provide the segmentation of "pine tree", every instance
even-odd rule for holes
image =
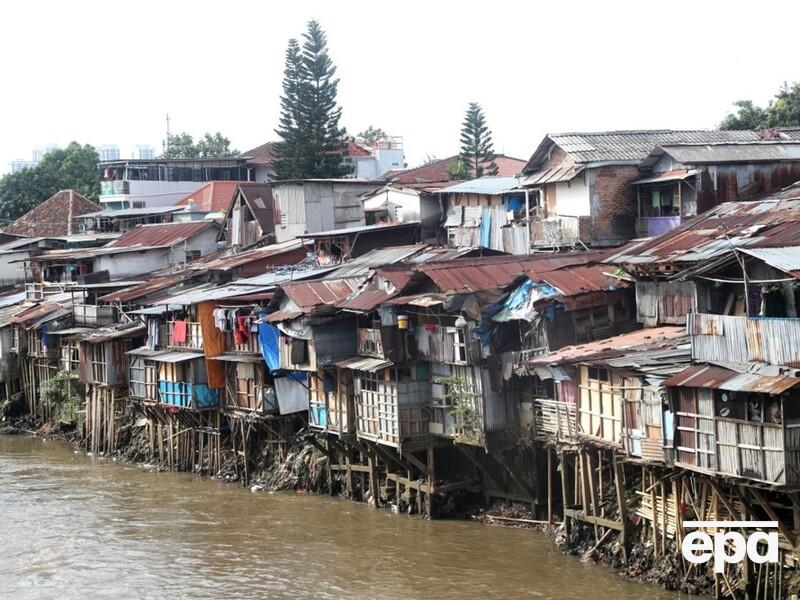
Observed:
[[[275,175],[279,180],[302,178],[301,151],[303,141],[299,125],[302,120],[300,112],[300,90],[303,80],[302,72],[303,68],[299,45],[296,39],[290,39],[285,54],[285,64],[283,84],[283,94],[281,98],[281,113],[279,121],[279,128],[275,130],[281,139],[273,145]]]
[[[328,54],[326,36],[317,21],[313,20],[308,23],[301,52],[296,40],[290,40],[286,55],[280,125],[276,132],[282,139],[277,143],[275,168],[277,179],[308,178],[330,178],[341,177],[349,173],[350,168],[344,164],[345,150],[344,140],[346,131],[338,126],[342,110],[337,104],[338,79],[334,78],[336,70]]]
[[[471,102],[468,107],[461,131],[461,151],[460,158],[465,165],[470,176],[477,178],[487,175],[498,175],[498,168],[494,160],[495,156],[493,149],[492,135],[488,128],[483,111],[478,103]]]

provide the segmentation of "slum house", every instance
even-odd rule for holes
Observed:
[[[87,448],[94,453],[111,453],[117,451],[122,428],[133,420],[133,404],[129,401],[128,372],[128,352],[140,345],[145,333],[145,325],[139,321],[129,321],[58,336],[62,339],[62,367],[69,367],[69,373],[73,373],[75,368],[75,353],[71,342],[77,341],[77,369],[80,381],[85,385],[84,439]],[[88,324],[79,318],[74,321],[77,326]]]
[[[182,212],[175,215],[175,220],[179,221],[212,219],[220,221],[224,218],[236,195],[239,185],[248,183],[243,181],[210,181],[179,200],[173,208],[179,208]]]
[[[604,261],[622,268],[627,276],[635,280],[637,299],[637,320],[647,326],[662,324],[685,324],[687,313],[706,313],[756,316],[760,314],[769,316],[794,315],[794,277],[787,273],[786,265],[791,266],[791,253],[800,232],[800,185],[794,185],[760,200],[725,203],[687,221],[678,228],[654,238],[632,242],[611,255]]]
[[[379,189],[363,194],[362,199],[366,225],[372,225],[390,223],[419,222],[421,231],[420,235],[422,240],[440,240],[440,230],[443,212],[440,201],[434,192],[440,188],[449,186],[452,182],[439,182],[431,184],[402,184],[388,183]]]
[[[196,222],[192,223],[176,223],[139,226],[106,245],[98,248],[56,250],[46,251],[29,259],[34,282],[64,282],[111,280],[133,277],[190,262],[217,250],[216,238],[218,227],[214,222]]]
[[[84,234],[107,233],[115,233],[120,234],[128,232],[140,225],[146,225],[170,223],[177,220],[176,215],[186,208],[181,206],[168,206],[162,207],[119,209],[106,209],[85,214],[78,216],[78,231]]]
[[[510,254],[528,254],[530,246],[529,216],[531,207],[530,200],[530,189],[520,187],[518,177],[494,177],[482,177],[482,178],[461,182],[438,190],[437,194],[446,208],[446,219],[444,223],[448,245],[459,247],[483,247],[506,252]]]
[[[9,399],[21,390],[20,371],[18,357],[18,353],[13,351],[14,343],[14,325],[7,323],[9,319],[25,309],[29,305],[25,303],[25,292],[12,291],[0,295],[0,382],[2,386],[4,398]]]
[[[4,324],[12,327],[12,336],[10,352],[16,356],[20,374],[21,388],[25,393],[29,414],[45,420],[60,418],[47,398],[42,395],[43,386],[58,374],[60,349],[58,337],[53,332],[70,327],[73,316],[72,308],[73,296],[69,292],[49,297],[45,302],[23,305],[23,309],[7,319]]]
[[[0,245],[0,285],[5,286],[22,283],[30,279],[30,273],[26,267],[29,263],[29,258],[48,248],[52,249],[60,246],[59,240],[54,238],[32,237],[21,237],[12,239]]]
[[[383,224],[365,226],[303,234],[302,239],[313,243],[313,254],[318,265],[332,265],[341,263],[349,259],[356,258],[370,251],[397,246],[407,246],[420,242],[420,222],[406,222],[405,223]]]
[[[634,238],[637,209],[634,181],[642,179],[639,165],[657,146],[688,143],[707,144],[726,142],[758,142],[761,138],[756,131],[672,130],[635,130],[588,133],[548,134],[541,142],[523,169],[523,186],[531,188],[535,198],[532,228],[532,244],[537,247],[567,247],[582,243],[591,246],[615,246]]]
[[[449,491],[476,487],[483,475],[492,480],[492,495],[533,500],[536,492],[519,474],[522,469],[502,453],[504,436],[517,425],[517,389],[503,376],[502,357],[474,335],[483,323],[482,310],[502,296],[502,289],[517,279],[534,257],[505,257],[459,260],[423,250],[418,254],[405,256],[395,264],[376,269],[375,275],[346,298],[336,303],[337,309],[356,316],[357,356],[336,363],[336,369],[312,379],[309,424],[327,436],[328,448],[335,447],[334,464],[345,471],[356,463],[368,470],[372,488],[383,479],[394,482],[397,501],[413,506],[413,498],[427,511]],[[588,254],[576,256],[537,257],[540,269],[586,262]],[[359,441],[357,456],[344,436],[354,432]],[[491,448],[492,458],[469,449],[475,445]],[[437,456],[449,466],[436,473],[433,467]],[[346,264],[336,274],[340,275],[361,273]],[[376,253],[403,252],[404,248],[380,250]],[[427,482],[420,487],[415,481],[414,473]],[[346,489],[352,494],[351,477],[346,478]],[[460,449],[447,450],[455,439]]]
[[[686,218],[696,215],[725,202],[750,199],[756,196],[775,192],[790,185],[800,179],[800,143],[783,141],[761,141],[757,143],[727,143],[664,145],[656,148],[642,161],[639,167],[645,177],[634,182],[637,205],[636,235],[641,237],[654,236],[675,228]]]

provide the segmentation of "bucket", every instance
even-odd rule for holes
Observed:
[[[407,330],[409,326],[408,316],[406,315],[398,315],[397,318],[397,325],[398,329],[403,330]]]

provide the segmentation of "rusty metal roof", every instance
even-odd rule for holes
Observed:
[[[795,184],[779,192],[757,201],[742,201],[725,203],[686,221],[679,227],[656,237],[634,241],[611,254],[604,262],[626,265],[635,269],[638,265],[651,265],[675,263],[687,266],[692,263],[703,262],[733,252],[734,248],[758,248],[796,246],[800,236],[800,184]]]
[[[77,334],[74,338],[91,343],[96,343],[108,341],[115,339],[134,337],[144,334],[146,330],[146,326],[142,323],[131,322],[98,329],[87,332]]]
[[[662,327],[640,329],[625,334],[583,344],[567,346],[545,355],[534,357],[526,363],[530,365],[543,365],[552,366],[577,362],[585,360],[623,356],[628,353],[643,350],[651,350],[659,348],[674,348],[684,343],[688,343],[685,326],[666,326]]]
[[[251,249],[235,253],[230,252],[223,256],[218,256],[211,260],[204,262],[204,266],[209,270],[229,270],[250,263],[299,251],[305,249],[306,245],[311,245],[305,243],[300,239],[292,239],[287,241]],[[300,260],[294,260],[293,265]]]
[[[147,296],[156,292],[162,291],[198,276],[203,273],[191,270],[186,270],[178,273],[156,277],[150,280],[134,286],[99,297],[99,300],[105,302],[126,302]]]
[[[325,280],[294,282],[283,285],[282,290],[296,305],[303,313],[307,313],[314,308],[321,305],[332,305],[348,296],[357,289],[365,280],[361,277],[347,278],[335,280]]]
[[[770,376],[757,373],[741,373],[721,367],[701,364],[691,366],[666,380],[665,385],[677,387],[693,387],[762,393],[769,394],[779,394],[799,384],[800,378],[787,376]]]
[[[397,292],[393,293],[385,290],[365,290],[356,294],[337,302],[336,307],[348,310],[362,312],[368,312],[373,310],[378,306],[393,297]]]
[[[160,224],[140,225],[106,246],[115,248],[139,246],[144,247],[171,247],[198,234],[207,229],[218,226],[214,221],[199,221],[195,222]]]

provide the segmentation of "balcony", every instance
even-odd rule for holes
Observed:
[[[219,394],[217,389],[210,388],[204,384],[191,384],[182,382],[163,380],[159,380],[158,384],[159,398],[160,403],[178,407],[196,410],[217,407],[219,404]]]
[[[665,216],[663,217],[640,217],[636,219],[636,231],[637,237],[649,237],[656,236],[674,229],[680,226],[682,221],[680,216]]]
[[[249,337],[245,338],[237,343],[237,339],[233,332],[227,331],[225,334],[225,346],[228,352],[236,354],[261,354],[261,348],[257,332],[249,332]]]
[[[382,334],[380,329],[375,329],[359,328],[357,332],[358,355],[382,359],[385,358],[382,339]]]
[[[536,437],[548,439],[563,440],[571,440],[577,437],[576,405],[572,403],[545,399],[534,399],[534,430]]]
[[[166,335],[162,335],[166,346],[171,348],[188,349],[203,351],[204,347],[203,342],[202,330],[198,322],[185,321],[185,335],[179,335],[176,340],[176,324],[179,321],[168,321],[166,325]]]
[[[51,296],[61,294],[69,290],[75,286],[77,282],[43,282],[25,283],[26,300],[35,301],[41,301],[46,299]]]

